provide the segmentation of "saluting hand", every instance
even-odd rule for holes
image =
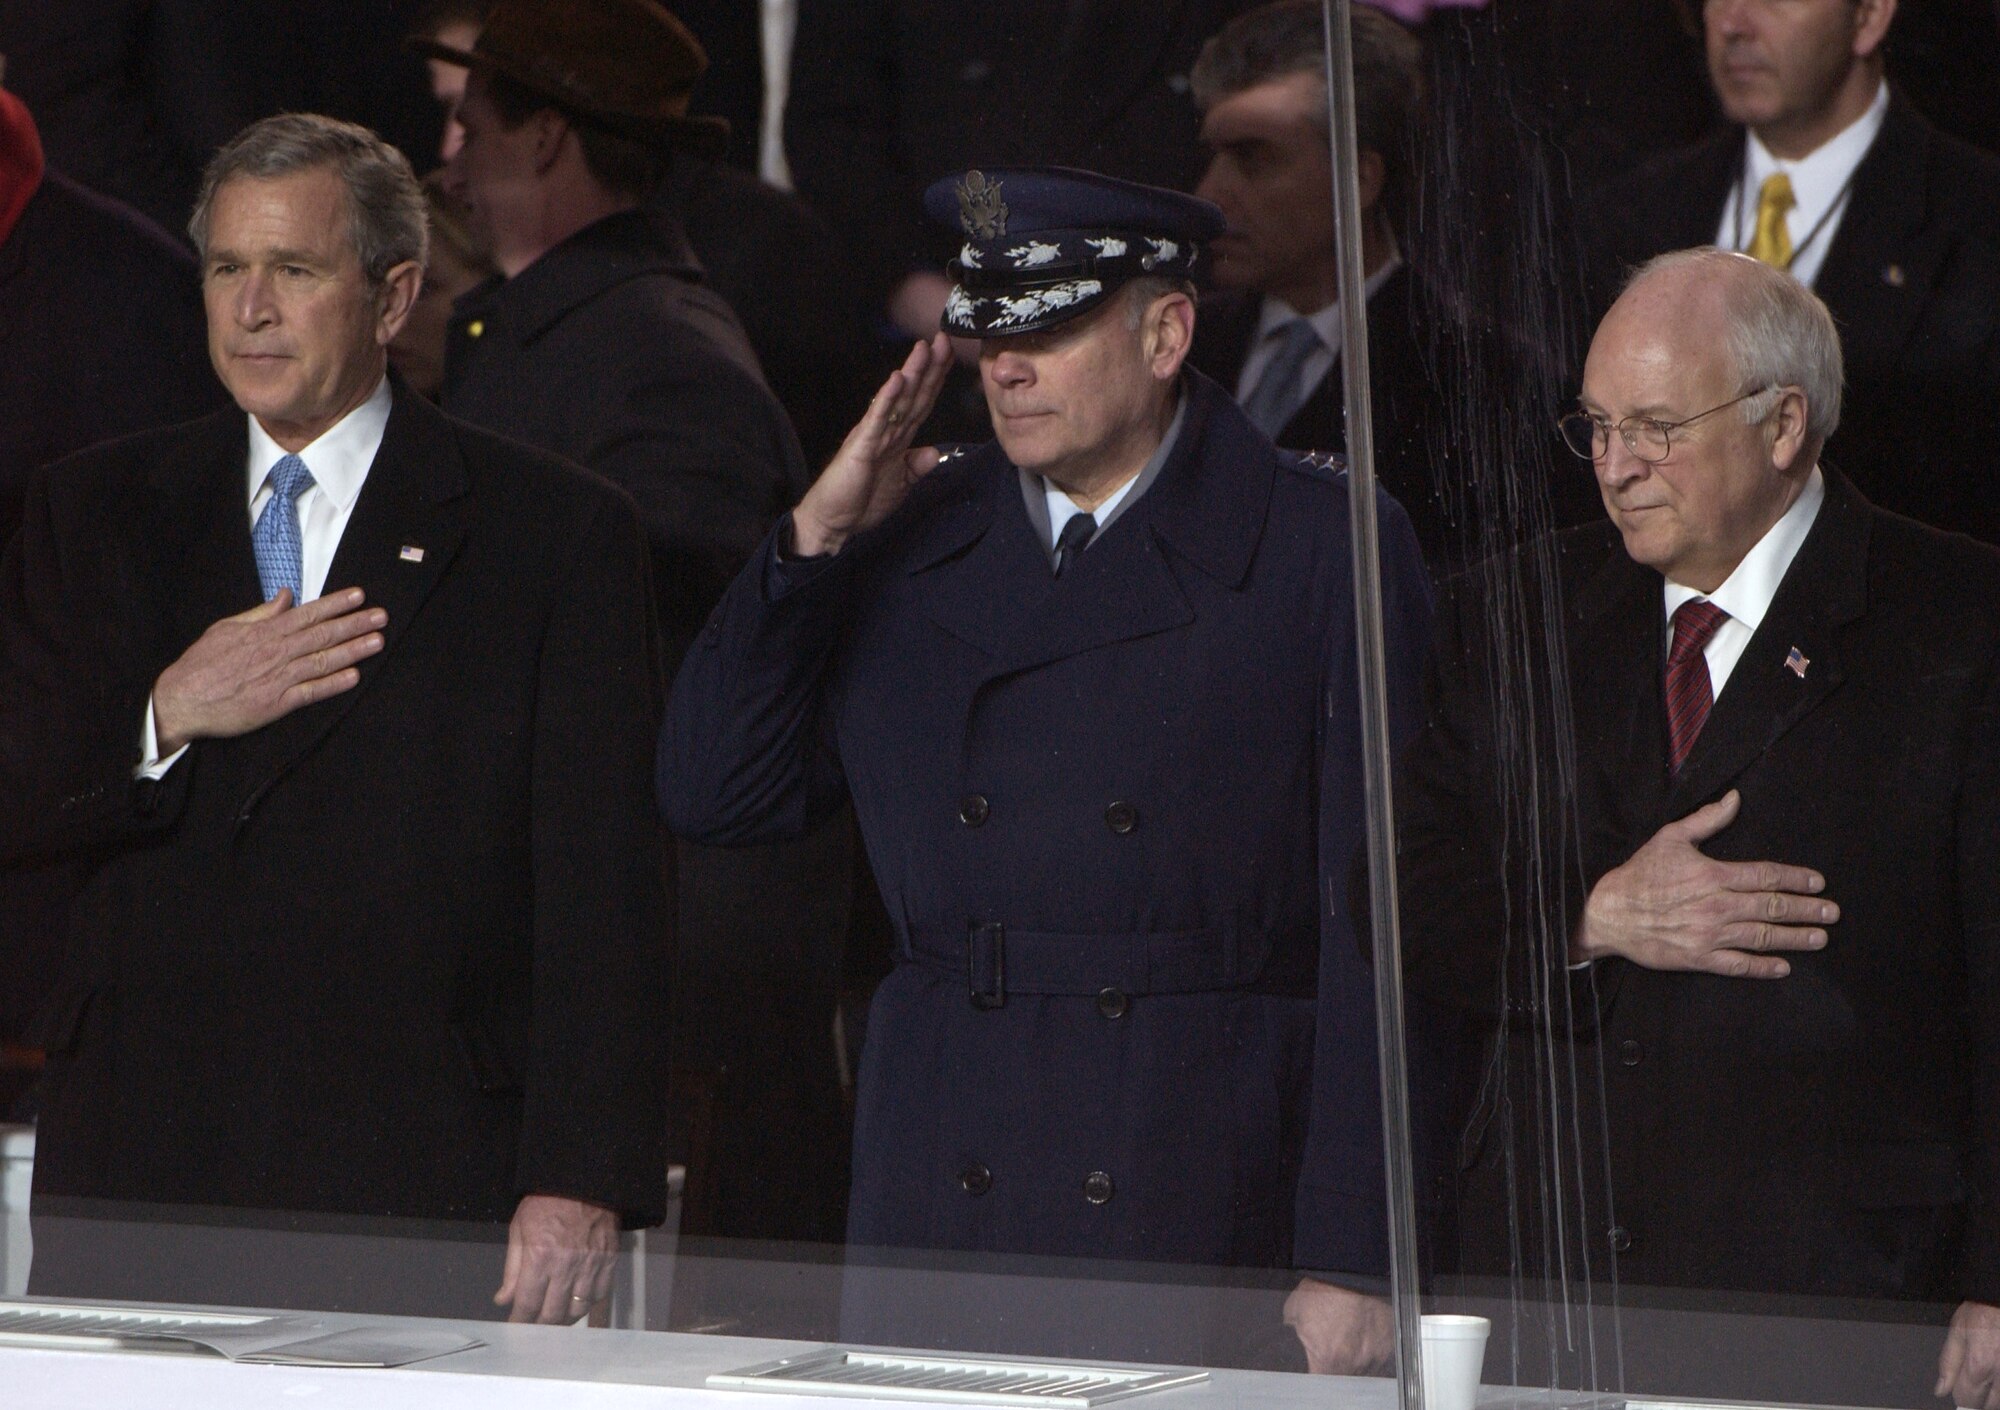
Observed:
[[[849,537],[878,525],[903,502],[916,482],[939,462],[935,448],[911,448],[913,437],[936,401],[953,361],[948,338],[941,332],[928,341],[916,344],[900,369],[892,372],[824,471],[793,512],[793,550],[802,557],[837,553]]]
[[[162,758],[199,737],[237,737],[254,731],[303,706],[353,688],[359,681],[358,662],[382,649],[386,613],[378,608],[362,610],[363,590],[354,587],[295,607],[289,588],[257,607],[214,623],[158,678],[153,693],[155,731]]]
[[[1789,962],[1766,951],[1820,950],[1828,941],[1824,926],[1839,920],[1839,906],[1821,896],[1825,878],[1810,869],[1767,861],[1734,863],[1707,858],[1697,846],[1730,826],[1741,808],[1740,793],[1734,791],[1661,829],[1624,864],[1605,874],[1591,891],[1570,952],[1577,962],[1616,954],[1649,969],[1705,972],[1732,977],[1776,979],[1790,974]]]

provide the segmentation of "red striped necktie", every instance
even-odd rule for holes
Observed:
[[[1673,635],[1665,670],[1665,695],[1669,733],[1670,771],[1677,774],[1703,728],[1714,699],[1703,649],[1729,615],[1706,600],[1690,599],[1673,614]]]

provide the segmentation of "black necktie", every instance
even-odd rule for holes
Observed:
[[[1054,562],[1054,574],[1060,578],[1070,565],[1073,558],[1080,555],[1098,528],[1095,517],[1087,513],[1078,513],[1066,521],[1057,539]]]

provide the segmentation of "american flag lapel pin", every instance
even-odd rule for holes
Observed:
[[[411,563],[422,563],[426,551],[420,546],[406,544],[399,549],[399,558],[403,561]],[[1795,650],[1794,656],[1798,655]]]
[[[1790,649],[1785,662],[1786,668],[1790,670],[1800,679],[1804,680],[1810,661],[1797,647],[1793,645]]]

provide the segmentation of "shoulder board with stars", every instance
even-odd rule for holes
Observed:
[[[1339,479],[1347,473],[1348,465],[1345,455],[1335,452],[1293,452],[1295,468],[1329,479]]]

